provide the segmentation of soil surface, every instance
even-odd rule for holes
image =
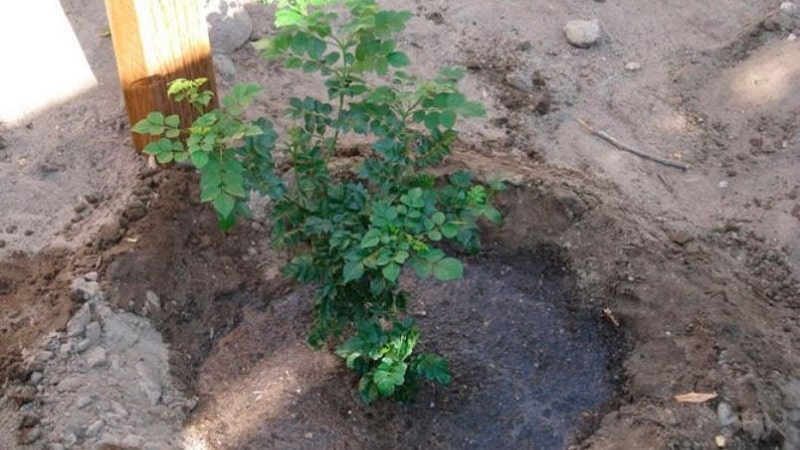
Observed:
[[[800,449],[800,94],[800,15],[779,1],[529,1],[383,0],[382,6],[415,12],[400,41],[420,75],[432,75],[442,64],[468,67],[463,90],[486,105],[489,117],[460,124],[461,142],[449,165],[469,168],[483,178],[502,176],[511,186],[500,198],[504,226],[486,229],[485,252],[468,260],[465,280],[445,285],[406,279],[416,298],[409,311],[422,323],[425,347],[445,354],[453,363],[454,382],[448,387],[425,386],[417,403],[361,405],[353,393],[353,377],[330,352],[314,352],[305,344],[310,293],[283,280],[278,273],[287,256],[270,249],[265,208],[227,234],[218,231],[212,214],[198,202],[196,174],[186,168],[152,169],[131,148],[103,6],[100,0],[62,0],[63,10],[99,83],[95,89],[15,123],[0,123],[0,349],[0,440],[5,448],[289,448]],[[284,129],[283,109],[289,97],[322,94],[316,81],[264,61],[246,44],[228,56],[233,65],[218,77],[223,92],[236,82],[256,82],[266,88],[251,114],[270,118]],[[563,26],[572,19],[597,20],[601,37],[589,48],[572,47],[564,38]],[[641,152],[689,167],[683,171],[624,151],[582,126],[577,119]],[[272,33],[270,9],[250,3],[254,38]],[[704,401],[682,402],[674,396],[694,392],[716,395]]]

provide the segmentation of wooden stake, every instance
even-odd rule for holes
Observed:
[[[157,110],[169,114],[179,114],[182,126],[188,126],[197,116],[197,112],[186,103],[176,104],[165,95],[168,83],[177,78],[193,79],[203,77],[209,80],[204,87],[215,92],[211,107],[216,105],[216,88],[208,31],[198,0],[105,0],[106,9],[122,88],[130,124],[134,124],[145,117],[149,112]],[[150,137],[133,133],[134,148],[141,150],[150,141]]]

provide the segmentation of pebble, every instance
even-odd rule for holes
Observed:
[[[532,93],[535,89],[532,78],[519,73],[510,73],[505,76],[505,82],[510,86],[518,90],[523,92]]]
[[[155,292],[148,290],[146,293],[146,301],[148,305],[156,310],[159,310],[161,306],[161,302],[159,297]]]
[[[79,409],[82,409],[89,405],[94,401],[91,397],[87,395],[83,395],[78,398],[75,403],[75,407]]]
[[[717,408],[717,416],[721,427],[726,428],[732,426],[736,423],[738,419],[736,415],[729,404],[725,402],[720,402]]]
[[[43,373],[39,371],[36,371],[31,374],[30,379],[30,380],[33,384],[37,384],[41,381],[43,377]]]
[[[222,54],[214,54],[212,58],[213,64],[216,71],[221,77],[221,78],[227,82],[232,82],[235,78],[236,73],[236,69],[235,65],[233,61],[228,55]]]
[[[35,414],[27,413],[23,415],[20,425],[20,427],[25,428],[31,428],[37,425],[40,421],[40,417]]]
[[[72,350],[73,350],[72,341],[70,340],[66,342],[65,342],[58,348],[58,352],[61,356],[65,356],[69,355]],[[82,350],[77,350],[80,351],[84,351]]]
[[[72,317],[67,324],[67,337],[74,337],[82,335],[84,332],[91,319],[91,312],[89,303],[85,303],[73,317]]]
[[[84,339],[75,344],[74,349],[76,353],[81,353],[89,349],[93,344],[93,342],[89,339]]]
[[[97,346],[88,351],[86,355],[86,362],[88,366],[94,368],[106,365],[107,361],[107,355],[106,351],[103,347]]]
[[[72,281],[70,288],[73,295],[82,300],[89,301],[102,298],[102,295],[100,291],[99,283],[95,281],[87,281],[82,276]]]
[[[563,30],[567,41],[573,46],[581,48],[587,48],[592,46],[599,40],[600,34],[600,28],[597,20],[593,20],[589,21],[585,20],[572,20],[567,23]]]
[[[61,440],[64,447],[66,448],[70,448],[76,444],[78,439],[76,435],[76,434],[71,431],[67,431],[63,433],[62,440]]]
[[[65,450],[65,447],[62,445],[58,443],[52,443],[46,448],[49,450]]]
[[[96,437],[102,430],[105,425],[105,423],[102,419],[98,419],[88,426],[86,430],[86,435],[90,437]]]
[[[83,278],[87,281],[98,281],[99,276],[97,271],[92,271],[85,274],[84,274]]]
[[[636,62],[627,62],[625,66],[625,70],[632,72],[639,71],[642,67],[640,63]]]
[[[86,339],[90,341],[92,345],[99,342],[101,337],[102,331],[101,325],[96,321],[91,321],[87,326],[85,331],[85,335]]]
[[[157,379],[150,373],[148,369],[143,363],[140,362],[136,364],[136,369],[140,376],[138,384],[141,390],[152,405],[158,404],[162,394],[161,385]]]
[[[780,4],[780,10],[784,13],[788,15],[793,17],[800,16],[800,7],[794,2],[787,1]]]
[[[76,390],[83,385],[81,379],[77,377],[69,377],[63,379],[56,385],[56,389],[60,392],[70,392]]]

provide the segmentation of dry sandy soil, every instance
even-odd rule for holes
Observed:
[[[62,0],[63,8],[99,83],[95,89],[15,124],[0,124],[0,323],[0,440],[3,448],[287,448],[800,449],[800,39],[800,17],[781,12],[779,0],[545,1],[382,0],[382,6],[415,12],[401,41],[422,76],[444,64],[468,67],[464,90],[487,105],[488,118],[461,124],[461,143],[450,164],[465,166],[484,177],[504,176],[512,186],[500,200],[506,224],[488,232],[485,254],[467,261],[466,280],[446,286],[407,281],[418,297],[411,310],[423,326],[427,345],[452,359],[456,381],[449,387],[425,387],[415,405],[361,405],[351,390],[353,379],[329,353],[311,351],[305,343],[309,293],[283,281],[277,273],[285,257],[268,248],[268,224],[262,218],[241,224],[227,236],[217,230],[211,213],[197,202],[196,175],[184,169],[151,170],[131,149],[103,7],[100,0]],[[319,93],[313,81],[262,60],[246,45],[231,55],[237,72],[219,86],[223,92],[234,82],[257,82],[267,89],[252,113],[283,123],[282,109],[289,97]],[[586,49],[571,47],[561,29],[571,19],[597,19],[602,31],[598,44]],[[586,131],[577,118],[648,154],[690,166],[684,171],[631,155]],[[268,9],[249,4],[257,36],[273,31]],[[703,402],[678,402],[674,396],[691,392],[717,394]]]

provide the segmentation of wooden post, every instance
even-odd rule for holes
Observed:
[[[216,106],[216,85],[207,26],[198,0],[105,0],[106,9],[121,83],[129,120],[132,125],[145,117],[149,112],[157,110],[169,114],[180,114],[182,126],[188,126],[197,116],[196,111],[187,103],[175,104],[166,95],[167,84],[177,78],[207,78],[209,82],[203,87],[215,92],[212,106]],[[150,141],[150,137],[132,133],[135,149],[140,150]]]

